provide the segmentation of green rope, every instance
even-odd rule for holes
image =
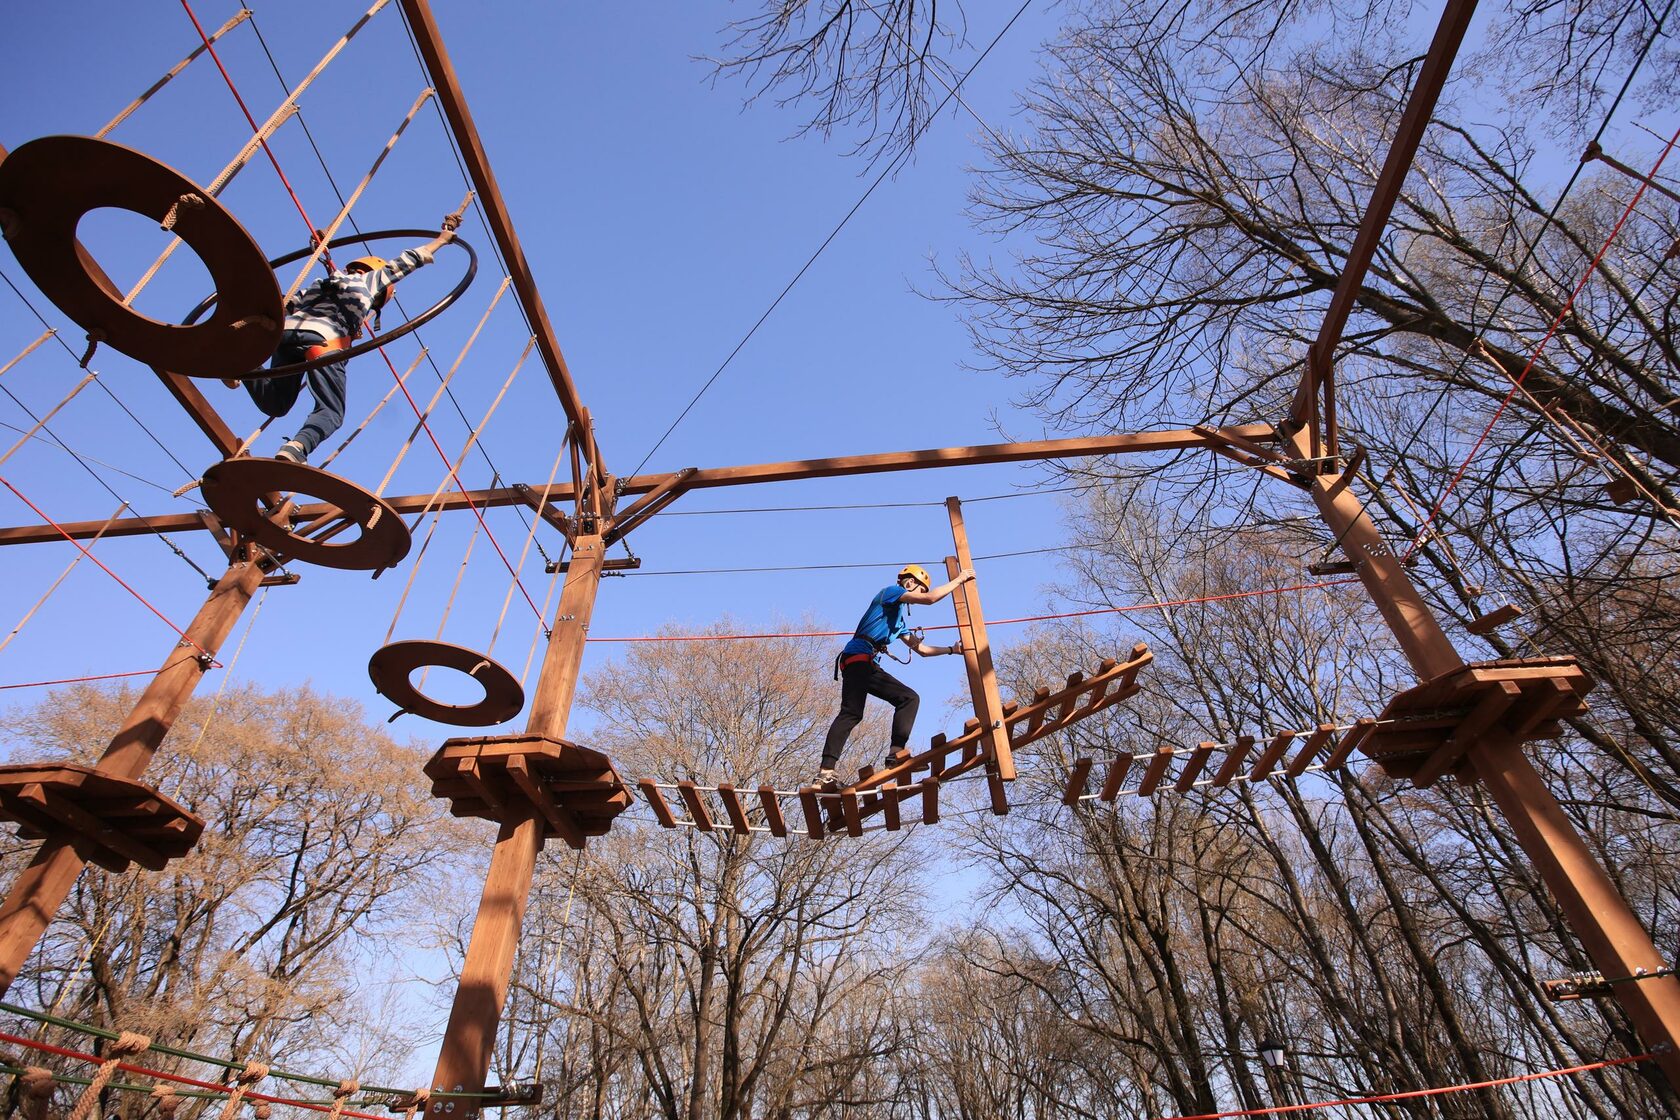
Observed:
[[[1,1001],[0,1010],[70,1031],[114,1041],[119,1037],[117,1032]],[[230,1070],[244,1069],[247,1063],[228,1060],[154,1043],[149,1047],[150,1051],[186,1060],[199,1062]],[[334,1089],[342,1082],[270,1068],[270,1076],[284,1080]],[[414,1089],[386,1087],[369,1085],[362,1088],[368,1093],[406,1097],[413,1095]],[[439,1092],[430,1094],[435,1098],[491,1098],[491,1093]]]

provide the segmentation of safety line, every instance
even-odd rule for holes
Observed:
[[[1493,429],[1534,367],[1549,342],[1572,311],[1575,301],[1584,289],[1647,189],[1649,183],[1643,180],[1569,296],[1555,316],[1545,334],[1533,350],[1528,360],[1492,417],[1439,498],[1432,506],[1429,514],[1402,559],[1411,555],[1419,546],[1423,535],[1429,528],[1481,449]],[[1646,179],[1654,178],[1680,138],[1680,128],[1676,128]]]
[[[887,177],[908,158],[920,136],[942,112],[961,87],[1030,6],[1032,0],[1024,0],[1016,12],[972,63],[953,87],[909,138],[902,152],[890,160],[858,200],[812,254],[732,350],[630,474],[638,474],[775,310]]]
[[[7,479],[0,475],[0,482],[43,520],[47,523],[133,596],[180,637],[183,643],[197,649],[202,656],[210,660],[211,667],[220,667],[220,663],[215,661],[213,655],[188,636],[185,631],[172,622],[143,596],[108,567],[30,500]]]
[[[1360,582],[1357,576],[1314,583],[1261,589],[1124,606],[1011,618],[986,620],[987,627],[1153,610],[1312,590]],[[845,631],[730,634],[684,634],[586,638],[587,643],[688,642],[813,638],[850,636],[854,631]],[[924,631],[957,630],[958,624],[944,624],[918,628]]]
[[[4,650],[47,602],[84,558],[80,552],[65,568],[36,602],[12,629],[0,643],[0,653]],[[89,542],[90,549],[98,543],[113,523],[128,507],[126,502],[120,504]]]
[[[892,568],[898,561],[877,562],[841,562],[824,564],[672,570],[630,570],[622,574],[632,577],[728,574],[755,574],[785,572],[877,568]],[[973,556],[975,561],[1015,558],[1071,551],[1084,547],[1080,545],[1066,545]]]
[[[1224,1120],[1236,1117],[1269,1116],[1335,1107],[1343,1107],[1414,1099],[1482,1089],[1575,1074],[1651,1060],[1655,1056],[1652,1052],[1634,1056],[1605,1060],[1568,1067],[1488,1080],[1402,1092],[1300,1104],[1279,1104],[1264,1108],[1233,1110],[1189,1116],[1163,1117],[1159,1120]]]
[[[132,677],[156,674],[159,670],[155,668],[135,671],[109,674],[94,675],[63,679],[28,682],[0,685],[0,690],[5,690],[44,687]]]

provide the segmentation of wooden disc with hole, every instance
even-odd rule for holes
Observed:
[[[369,675],[377,691],[405,711],[437,722],[457,726],[493,726],[513,718],[524,708],[523,688],[507,669],[484,655],[465,647],[432,640],[406,640],[385,645],[374,653],[368,664]],[[448,668],[472,677],[486,692],[478,703],[463,705],[448,704],[423,695],[412,683],[412,673],[424,668]]]
[[[226,526],[278,556],[338,569],[379,571],[394,566],[406,556],[412,541],[407,527],[393,507],[349,480],[313,467],[278,459],[242,458],[220,461],[204,473],[200,490],[207,505]],[[277,524],[264,512],[263,499],[272,493],[291,493],[301,506],[303,497],[313,498],[338,511],[336,516],[322,516],[298,526],[299,513],[291,514],[287,525]],[[359,532],[347,542],[337,537],[353,525]]]
[[[97,338],[129,356],[163,370],[199,377],[235,377],[267,362],[280,340],[284,317],[281,292],[262,252],[245,228],[205,190],[166,165],[123,145],[79,136],[47,136],[25,143],[0,162],[0,229],[24,271],[58,308]],[[91,261],[77,241],[77,225],[86,213],[103,207],[135,212],[160,223],[174,210],[172,232],[186,242],[210,273],[217,292],[215,311],[204,323],[187,326],[151,319],[122,304],[122,294],[97,280],[88,268]]]

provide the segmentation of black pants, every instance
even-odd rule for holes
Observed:
[[[842,671],[841,708],[827,733],[822,760],[822,768],[832,770],[837,766],[847,738],[863,717],[866,697],[873,696],[892,704],[894,711],[891,733],[891,748],[896,749],[907,746],[919,706],[919,694],[870,661],[862,661],[846,666]]]

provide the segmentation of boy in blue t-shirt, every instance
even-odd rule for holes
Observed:
[[[899,571],[896,583],[876,594],[836,661],[841,682],[841,709],[827,733],[821,765],[820,782],[827,787],[838,785],[834,772],[847,739],[862,718],[868,695],[883,699],[894,706],[890,745],[884,764],[891,767],[907,745],[919,705],[919,695],[880,667],[877,660],[896,638],[922,657],[962,652],[961,644],[941,648],[924,642],[906,626],[904,606],[937,604],[961,585],[977,578],[973,570],[964,568],[954,579],[933,589],[926,569],[912,563]]]

